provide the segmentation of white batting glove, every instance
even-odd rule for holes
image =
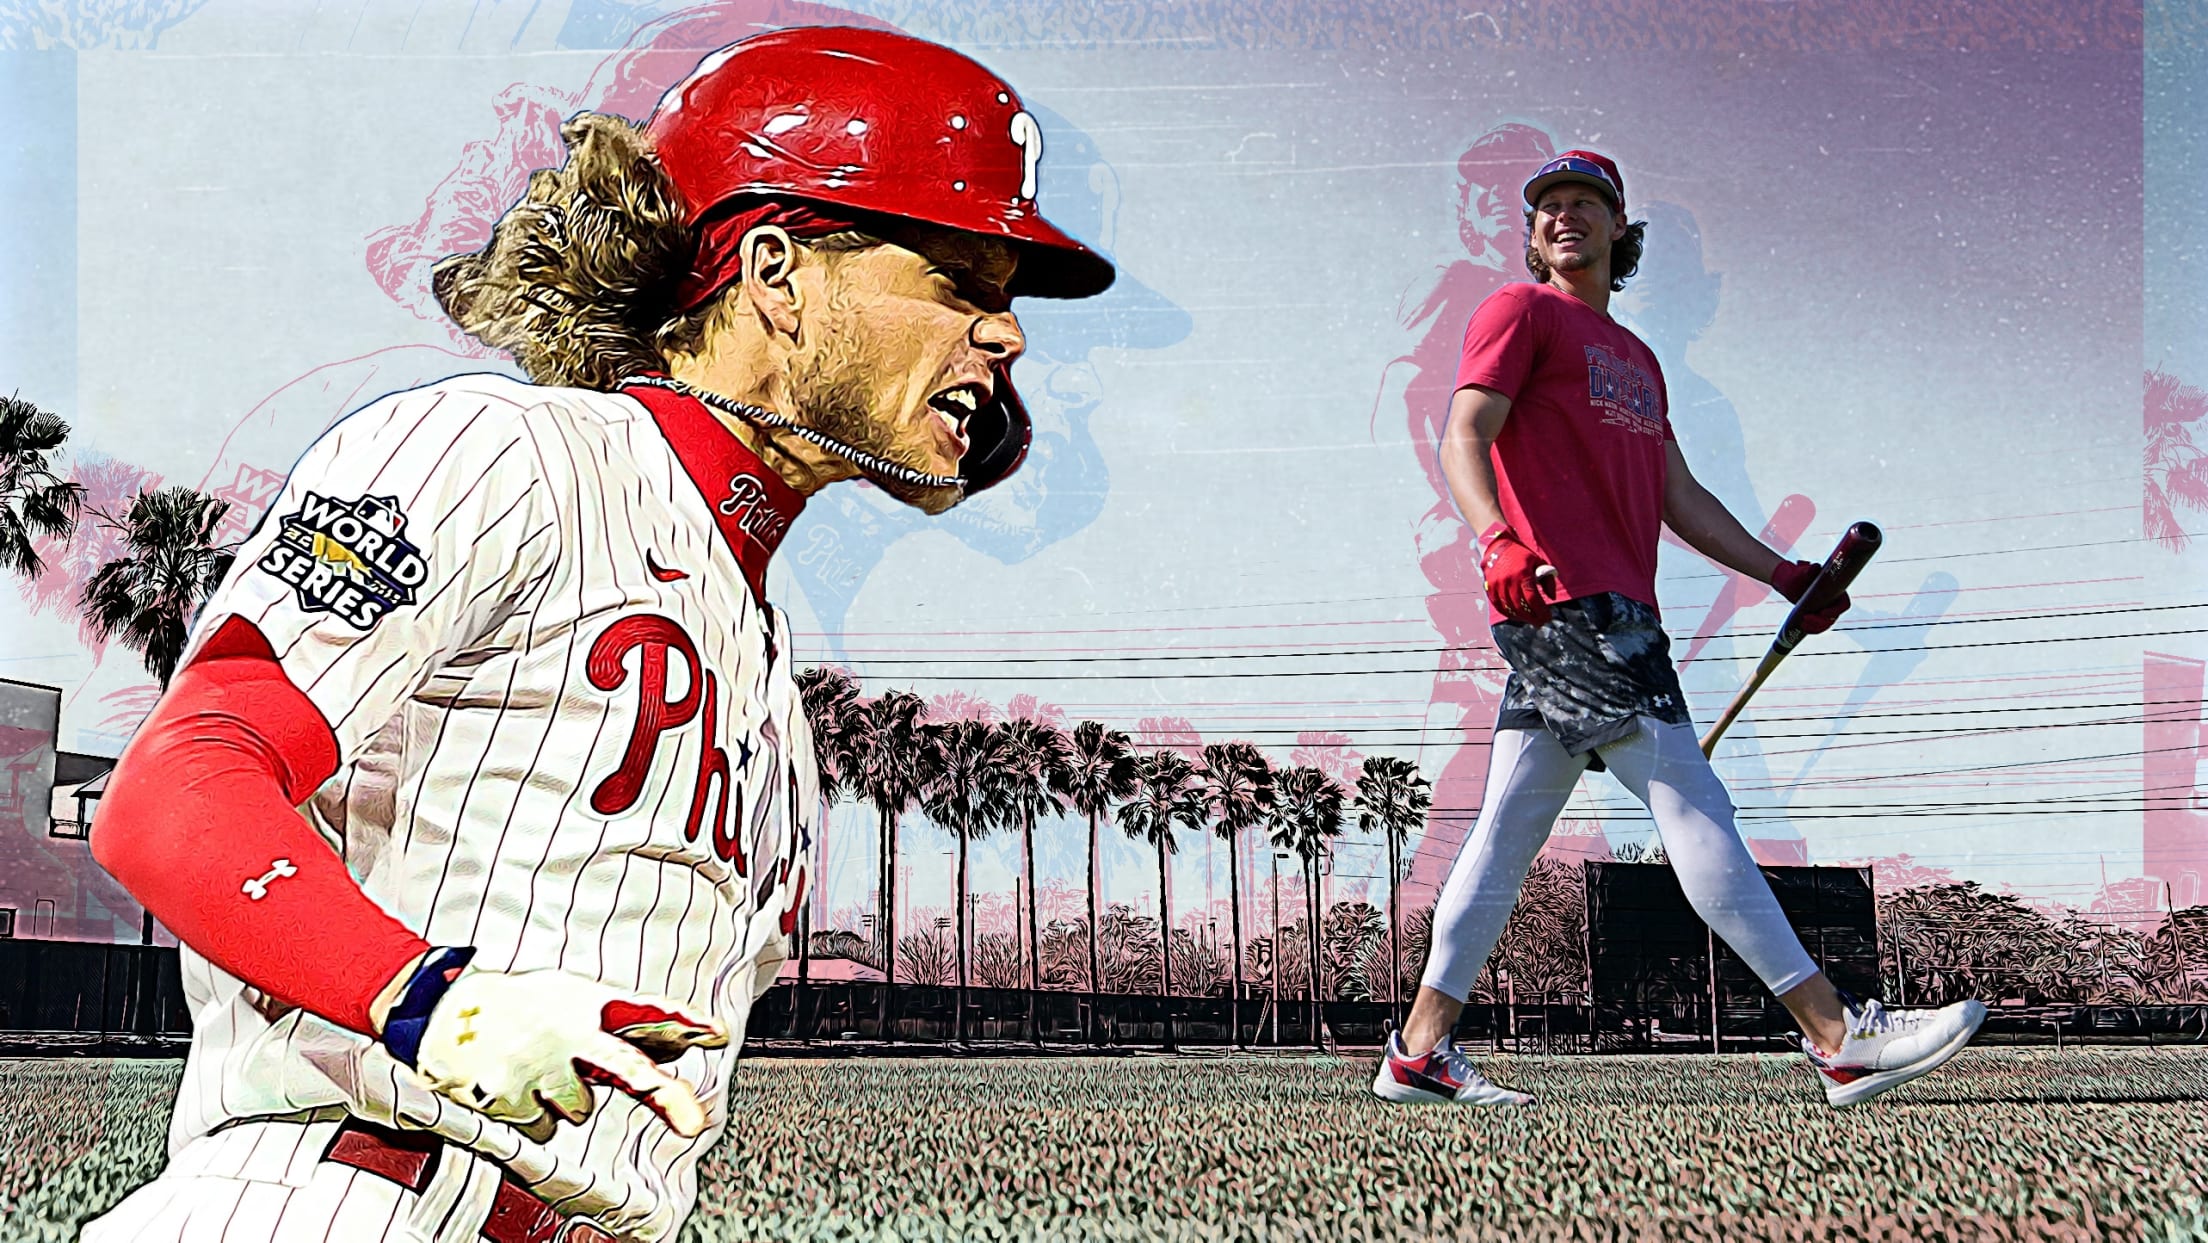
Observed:
[[[693,1048],[719,1048],[730,1041],[726,1025],[715,1017],[692,1014],[672,999],[628,992],[569,973],[550,969],[505,973],[466,969],[472,951],[433,952],[416,972],[386,1020],[383,1042],[437,1094],[545,1141],[560,1122],[581,1123],[594,1111],[591,1084],[609,1085],[648,1106],[679,1135],[692,1139],[708,1126],[704,1106],[688,1085],[658,1068]]]

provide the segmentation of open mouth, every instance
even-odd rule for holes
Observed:
[[[969,419],[992,397],[987,387],[977,383],[963,383],[940,391],[929,398],[927,403],[936,418],[938,427],[955,456],[963,456],[970,444],[967,426]]]

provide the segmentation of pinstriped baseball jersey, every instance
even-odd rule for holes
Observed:
[[[762,602],[766,561],[803,502],[694,401],[657,390],[608,395],[472,374],[387,397],[343,420],[305,455],[198,622],[196,640],[235,616],[254,624],[337,736],[341,766],[303,810],[371,898],[434,945],[473,945],[484,970],[556,968],[710,1009],[737,1031],[781,964],[808,875],[818,802],[808,727],[791,673],[785,620]],[[339,1106],[377,1122],[401,1117],[503,1162],[556,1206],[649,1239],[669,1235],[695,1200],[695,1162],[721,1133],[734,1050],[694,1050],[669,1067],[706,1101],[712,1127],[684,1141],[627,1096],[600,1088],[597,1113],[543,1145],[418,1089],[379,1044],[262,996],[186,949],[184,974],[195,1030],[170,1136],[171,1152],[228,1121]],[[240,901],[286,878],[276,860],[265,875],[241,878]]]

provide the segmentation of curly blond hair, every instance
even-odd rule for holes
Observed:
[[[665,368],[663,333],[704,315],[676,316],[670,295],[695,250],[695,234],[684,222],[681,204],[640,128],[623,118],[583,112],[561,126],[568,157],[561,169],[532,172],[523,199],[502,217],[483,251],[444,258],[434,268],[431,287],[444,310],[469,335],[512,354],[531,378],[540,383],[608,390],[635,373]]]
[[[683,222],[682,204],[641,128],[620,116],[585,112],[561,126],[568,157],[562,168],[531,173],[524,198],[500,219],[483,251],[444,258],[434,267],[431,286],[441,306],[461,329],[487,345],[510,352],[536,383],[608,390],[641,371],[665,371],[670,353],[690,353],[722,319],[733,287],[692,310],[679,310],[674,295],[695,257],[699,232]],[[798,241],[805,249],[836,257],[864,250],[911,230],[903,221],[867,216],[871,224]],[[726,212],[760,200],[741,196],[715,209]]]

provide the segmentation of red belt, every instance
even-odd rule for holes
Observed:
[[[418,1194],[424,1193],[435,1175],[446,1142],[430,1132],[395,1130],[353,1117],[343,1121],[322,1159],[381,1176]],[[613,1236],[588,1223],[570,1223],[506,1171],[497,1189],[489,1216],[480,1229],[480,1237],[493,1243],[615,1243]]]

